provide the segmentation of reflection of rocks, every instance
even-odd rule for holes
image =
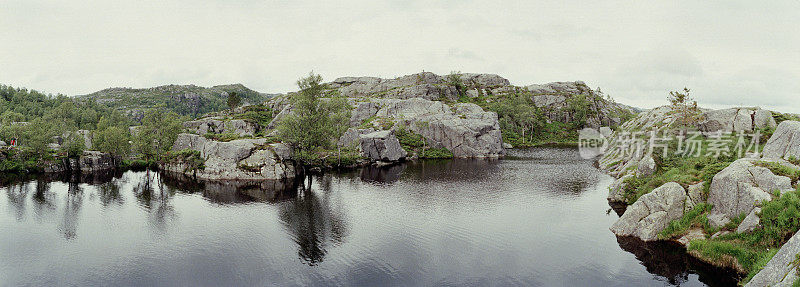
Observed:
[[[648,272],[666,278],[671,285],[679,285],[687,281],[689,273],[698,273],[700,281],[711,286],[736,286],[740,277],[735,271],[712,266],[702,262],[688,255],[683,247],[677,244],[670,242],[645,242],[633,237],[617,237],[617,241],[622,249],[635,255]]]
[[[383,183],[392,183],[400,179],[401,174],[406,168],[406,164],[399,164],[386,167],[379,167],[370,165],[365,167],[361,169],[360,176],[361,180],[368,182]]]
[[[315,265],[323,261],[329,246],[341,244],[347,233],[347,226],[342,209],[337,200],[331,199],[330,180],[333,178],[329,175],[315,178],[322,181],[319,185],[322,189],[318,191],[300,186],[304,190],[293,200],[282,204],[279,212],[279,216],[283,224],[298,245],[298,256],[309,265]]]
[[[162,181],[169,187],[185,191],[201,193],[204,197],[215,203],[225,204],[255,202],[268,202],[273,203],[283,201],[294,197],[297,193],[297,181],[269,180],[248,181],[226,180],[207,181],[199,180],[195,180],[181,174],[169,173],[163,173]]]

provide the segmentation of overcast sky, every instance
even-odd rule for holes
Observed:
[[[146,1],[68,1],[0,0],[0,83],[69,95],[85,94],[109,87],[148,87],[167,84],[194,84],[206,86],[239,82],[258,91],[274,93],[295,90],[295,80],[313,70],[329,80],[342,76],[367,76],[395,77],[427,70],[444,75],[452,71],[494,73],[506,77],[515,85],[581,80],[632,106],[649,107],[665,104],[668,91],[689,87],[697,100],[706,107],[756,105],[781,111],[800,112],[800,1],[665,1],[659,4],[649,1],[630,1],[594,3],[587,1],[375,1],[258,1],[252,0]]]

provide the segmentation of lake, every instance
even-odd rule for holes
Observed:
[[[178,181],[155,172],[131,171],[118,174],[60,178],[4,176],[0,198],[0,286],[34,285],[149,286],[157,285],[206,286],[256,285],[261,286],[558,286],[724,286],[735,284],[735,275],[701,263],[685,255],[683,248],[669,243],[647,244],[628,238],[617,238],[608,229],[619,216],[605,200],[612,179],[592,166],[593,161],[580,159],[577,149],[552,147],[513,151],[503,160],[449,160],[408,163],[385,168],[367,168],[346,172],[333,172],[311,178],[311,185],[285,186],[207,184]]]

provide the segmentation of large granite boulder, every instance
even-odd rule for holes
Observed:
[[[771,127],[773,128],[777,125],[770,111],[757,108],[728,108],[730,109],[710,110],[703,113],[698,128],[704,132],[718,132],[716,131],[728,132],[739,131],[752,132],[758,129]]]
[[[266,139],[242,139],[225,142],[206,140],[202,136],[191,134],[180,134],[173,147],[173,151],[178,151],[188,149],[200,152],[200,156],[204,161],[203,168],[197,169],[188,169],[186,163],[179,161],[162,164],[163,169],[171,172],[188,173],[197,178],[207,180],[282,180],[295,178],[296,172],[294,162],[289,159],[289,148],[280,143],[268,144]]]
[[[658,233],[665,229],[671,221],[681,218],[684,211],[684,205],[687,198],[685,190],[680,184],[673,182],[669,182],[640,197],[633,205],[629,206],[623,215],[611,226],[610,230],[615,234],[619,236],[634,236],[639,238],[644,241],[653,241],[658,239]]]
[[[372,160],[379,161],[390,162],[397,161],[406,157],[407,153],[401,146],[399,141],[392,132],[387,130],[388,131],[379,131],[361,135],[360,134],[361,146],[364,156]]]
[[[790,178],[773,174],[768,168],[754,165],[756,159],[744,158],[732,163],[713,177],[709,191],[708,200],[713,206],[710,217],[715,216],[721,220],[714,221],[721,223],[728,219],[734,218],[742,214],[748,214],[758,205],[762,202],[771,200],[773,191],[784,191],[793,190]]]
[[[337,143],[338,147],[355,147],[360,149],[362,144],[361,135],[372,133],[376,131],[374,128],[358,129],[360,128],[349,128],[339,139]]]
[[[800,122],[796,121],[784,121],[779,125],[765,145],[762,154],[764,158],[776,158],[789,159],[793,157],[800,159]]]
[[[396,99],[372,99],[368,101],[362,101],[350,100],[354,107],[350,121],[352,126],[358,126],[369,120],[373,120],[367,124],[376,129],[385,129],[384,123],[389,123],[392,129],[402,126],[423,136],[431,148],[446,148],[453,152],[454,156],[460,158],[492,158],[502,156],[505,152],[502,146],[502,139],[498,119],[496,113],[483,111],[479,106],[469,103],[458,103],[451,106],[439,101],[434,101],[418,98],[404,100]]]
[[[793,286],[793,283],[798,280],[797,263],[798,254],[800,254],[800,231],[789,239],[778,251],[772,258],[744,287],[789,286]]]
[[[199,135],[204,135],[210,133],[217,134],[228,133],[237,134],[241,136],[253,136],[261,129],[258,125],[245,120],[237,119],[230,120],[211,117],[212,118],[204,118],[192,121],[183,122],[183,126],[189,131]]]

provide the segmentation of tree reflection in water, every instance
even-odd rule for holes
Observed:
[[[68,184],[68,189],[65,195],[63,214],[63,219],[59,225],[58,229],[66,239],[73,239],[77,234],[78,217],[80,213],[83,202],[83,190],[77,181],[70,181]]]
[[[29,190],[29,185],[25,182],[20,182],[16,183],[12,182],[7,184],[6,191],[8,201],[12,208],[12,212],[14,212],[16,220],[21,221],[24,219],[26,212],[26,207],[27,203],[26,200]]]
[[[329,247],[341,244],[346,236],[348,228],[341,201],[335,197],[331,189],[332,176],[328,175],[313,177],[320,181],[317,185],[318,192],[314,187],[310,176],[308,182],[300,184],[298,194],[294,199],[280,205],[279,216],[284,226],[292,235],[298,246],[298,257],[309,265],[315,265],[323,261]]]
[[[153,226],[162,231],[166,231],[168,226],[177,219],[178,215],[174,207],[171,203],[171,199],[174,194],[173,190],[166,187],[159,173],[147,170],[143,176],[133,188],[133,192],[139,204],[149,212],[150,216],[149,218]]]
[[[740,277],[735,271],[721,268],[714,267],[702,262],[687,254],[685,249],[676,243],[668,242],[646,242],[634,237],[617,237],[617,241],[622,249],[633,254],[641,263],[649,273],[661,276],[666,279],[670,285],[680,285],[688,280],[689,273],[698,273],[700,281],[711,286],[736,286]]]

